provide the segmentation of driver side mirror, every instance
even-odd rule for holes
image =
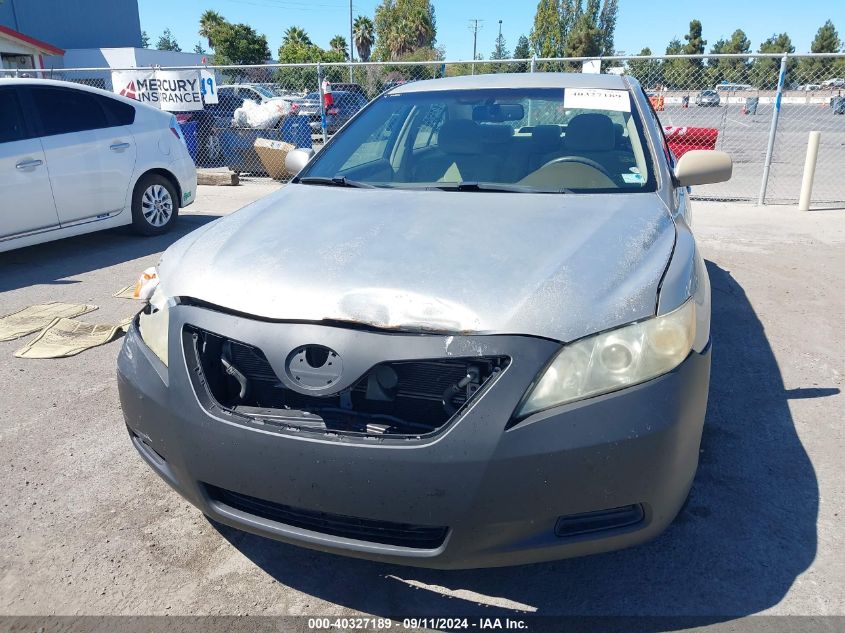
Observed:
[[[721,151],[711,150],[690,150],[683,154],[677,162],[674,171],[674,176],[677,186],[682,187],[723,182],[729,180],[732,174],[732,160],[729,154]]]
[[[304,168],[314,155],[314,149],[306,148],[290,150],[285,158],[285,167],[286,171],[295,176],[297,174]]]

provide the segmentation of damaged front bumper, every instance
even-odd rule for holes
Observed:
[[[652,539],[670,524],[686,497],[696,469],[709,380],[709,346],[702,355],[694,353],[674,371],[642,385],[543,411],[509,426],[512,413],[541,368],[561,348],[557,342],[524,336],[454,336],[384,333],[318,325],[262,322],[190,306],[177,306],[170,315],[169,370],[150,352],[134,327],[128,332],[118,362],[119,391],[125,419],[135,448],[160,476],[213,520],[266,537],[339,554],[434,568],[464,568],[532,563],[617,549]],[[511,362],[435,433],[383,437],[246,421],[199,395],[187,336],[193,327],[257,345],[274,364],[287,357],[298,343],[317,343],[338,352],[351,376],[388,359],[507,357]]]

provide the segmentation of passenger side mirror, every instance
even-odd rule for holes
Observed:
[[[286,171],[293,175],[298,174],[307,164],[314,155],[314,149],[306,148],[290,150],[285,158],[285,167]]]
[[[711,150],[690,150],[683,154],[675,166],[674,173],[676,184],[681,187],[722,182],[729,180],[732,174],[732,160],[729,154],[721,151]]]

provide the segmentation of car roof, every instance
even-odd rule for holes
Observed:
[[[399,85],[389,90],[390,94],[398,94],[447,90],[483,89],[496,88],[577,88],[622,89],[628,90],[629,86],[624,78],[618,75],[582,73],[547,73],[515,73],[460,76],[410,82]]]
[[[106,96],[131,105],[137,108],[145,108],[159,112],[163,112],[162,110],[107,90],[102,89],[75,82],[58,80],[34,78],[0,78],[0,86],[15,85],[52,86],[64,88],[76,89],[101,95]]]

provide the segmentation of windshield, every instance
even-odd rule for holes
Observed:
[[[276,96],[273,91],[264,86],[255,85],[250,87],[254,88],[253,89],[263,96],[267,98],[272,98]]]
[[[544,89],[497,89],[414,92],[383,96],[371,104],[314,157],[298,178],[315,183],[319,179],[393,188],[437,188],[467,191],[478,190],[509,191],[553,193],[655,191],[655,177],[641,125],[627,90]]]

